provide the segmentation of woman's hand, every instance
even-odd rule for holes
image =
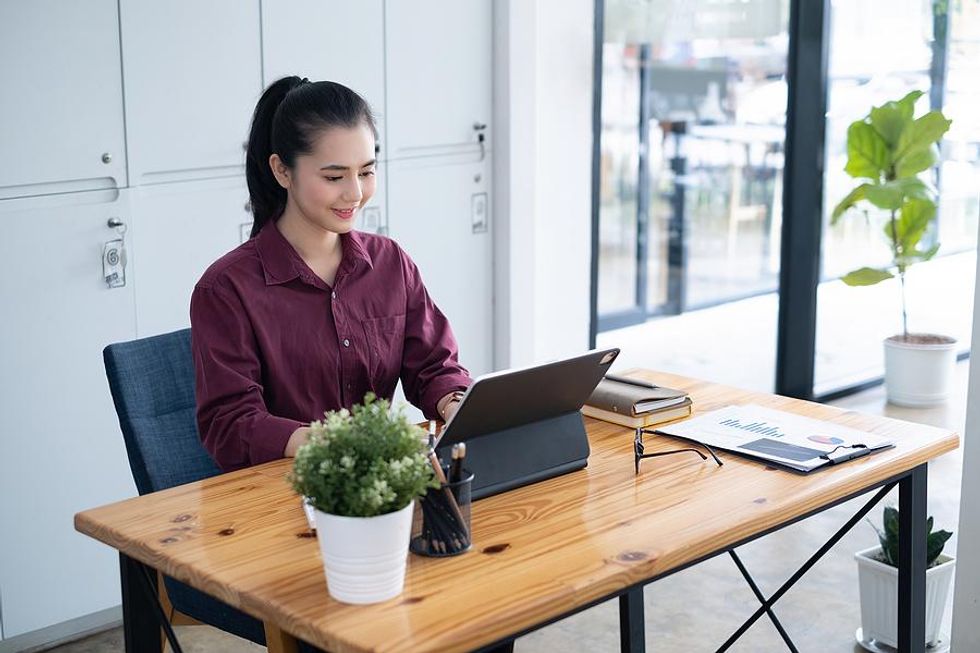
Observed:
[[[308,427],[301,427],[294,431],[288,440],[284,450],[284,457],[295,457],[297,451],[299,447],[306,443],[311,433],[311,429]]]
[[[448,423],[460,405],[462,392],[454,391],[441,398],[437,404],[437,410],[444,423]]]

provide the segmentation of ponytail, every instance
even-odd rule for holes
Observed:
[[[256,236],[266,224],[279,218],[285,208],[288,196],[287,190],[280,186],[272,172],[269,161],[271,154],[276,153],[287,167],[294,168],[296,156],[310,153],[317,135],[320,131],[338,126],[349,127],[366,124],[377,138],[377,130],[371,108],[360,95],[345,86],[327,81],[310,83],[306,78],[291,76],[274,81],[264,92],[257,103],[252,120],[246,154],[246,178],[253,221],[251,236]]]

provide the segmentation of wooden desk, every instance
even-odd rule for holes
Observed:
[[[587,418],[592,451],[587,469],[476,502],[472,514],[474,551],[456,558],[432,559],[410,556],[404,594],[376,606],[355,607],[334,602],[328,596],[316,541],[309,536],[298,498],[283,480],[290,462],[275,462],[80,513],[75,518],[76,529],[118,549],[124,566],[143,562],[328,651],[458,651],[476,649],[520,635],[618,595],[624,616],[624,647],[642,650],[642,585],[891,481],[899,480],[903,538],[924,533],[926,462],[959,446],[957,433],[880,417],[866,416],[826,406],[664,374],[644,373],[649,380],[689,390],[699,413],[730,404],[752,402],[887,435],[898,443],[895,448],[802,477],[722,452],[723,468],[686,454],[642,461],[640,475],[634,475],[631,430]],[[905,623],[901,637],[921,644],[904,650],[923,650],[924,632],[924,535],[921,544],[904,548],[900,607]],[[136,627],[146,608],[135,595],[131,575],[123,589],[133,649],[159,640],[159,628]],[[673,439],[647,436],[647,452],[678,447]]]

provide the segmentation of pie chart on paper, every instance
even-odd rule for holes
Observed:
[[[840,438],[824,435],[810,435],[807,439],[816,443],[827,445],[839,445],[845,442]]]

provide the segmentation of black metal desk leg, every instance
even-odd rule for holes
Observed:
[[[154,652],[162,650],[161,630],[155,614],[154,598],[142,586],[146,581],[142,574],[144,565],[120,552],[120,568],[125,649],[126,653],[135,653]],[[152,572],[151,576],[155,582],[156,574]]]
[[[925,596],[926,534],[927,464],[922,464],[911,471],[907,477],[899,481],[899,559],[898,582],[898,650],[904,653],[925,653]]]
[[[634,587],[619,597],[620,627],[621,653],[644,653],[645,649],[644,627],[643,587]]]

